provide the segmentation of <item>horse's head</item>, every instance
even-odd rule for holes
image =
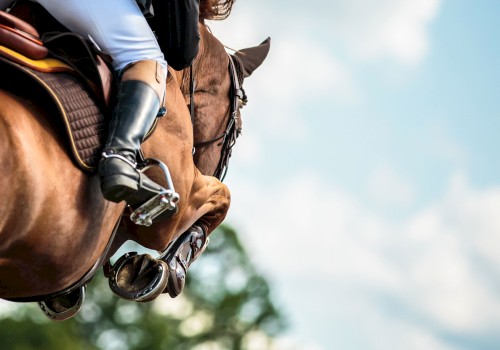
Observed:
[[[192,112],[194,119],[194,135],[195,149],[194,160],[197,167],[203,174],[216,176],[222,179],[227,169],[227,162],[231,153],[231,148],[242,129],[242,121],[240,115],[240,109],[247,101],[242,85],[245,78],[249,76],[262,64],[268,53],[270,46],[269,38],[258,46],[237,51],[231,55],[227,53],[223,45],[209,31],[206,26],[200,23],[200,30],[201,36],[199,53],[193,64],[193,75],[190,74],[189,68],[184,71],[182,89],[188,105],[192,106]]]
[[[224,218],[229,206],[229,190],[211,175],[221,179],[225,173],[232,145],[242,126],[239,111],[246,98],[240,84],[264,61],[269,49],[269,39],[257,47],[238,51],[231,56],[227,53],[223,44],[211,34],[204,25],[200,22],[200,47],[192,66],[180,71],[173,72],[172,79],[167,80],[167,117],[160,120],[155,131],[142,147],[146,156],[162,160],[169,167],[176,190],[181,197],[178,213],[170,220],[166,220],[150,227],[140,227],[132,224],[128,231],[135,241],[150,249],[163,250],[169,242],[195,222],[202,223],[209,234]],[[166,179],[159,169],[152,168],[147,176],[162,184]],[[215,188],[218,192],[212,197],[207,197]],[[186,105],[192,110],[191,121]],[[192,145],[196,148],[192,157]],[[209,184],[210,190],[205,190]]]

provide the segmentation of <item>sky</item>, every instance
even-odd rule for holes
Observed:
[[[249,101],[242,111],[244,130],[234,149],[226,182],[232,193],[232,205],[226,221],[236,228],[260,271],[266,275],[273,288],[273,297],[289,319],[290,329],[272,347],[281,350],[422,349],[500,349],[500,253],[500,142],[496,135],[500,127],[500,46],[498,42],[500,2],[492,0],[327,0],[293,1],[238,0],[229,19],[208,24],[225,45],[237,49],[252,46],[271,36],[271,51],[265,63],[244,82]]]
[[[493,0],[287,0],[237,0],[232,15],[224,21],[208,23],[215,35],[229,47],[237,49],[254,46],[269,36],[273,39],[268,60],[243,84],[250,102],[242,109],[243,132],[233,151],[226,182],[232,192],[232,203],[226,222],[236,228],[257,268],[268,278],[277,307],[287,316],[290,328],[268,350],[456,350],[500,349],[500,162],[500,142],[496,135],[500,127],[500,46],[498,42],[500,2]],[[182,298],[167,301],[173,307],[182,306]],[[256,339],[252,350],[265,350]]]

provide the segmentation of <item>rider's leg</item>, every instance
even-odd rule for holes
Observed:
[[[121,77],[118,88],[117,100],[113,111],[109,134],[104,151],[105,155],[100,164],[101,187],[105,198],[114,202],[143,200],[162,189],[152,181],[134,169],[134,164],[145,134],[149,131],[154,122],[164,96],[167,65],[156,39],[135,0],[36,0],[43,6],[58,20],[69,29],[93,40],[103,52],[111,56],[114,69]]]
[[[143,60],[133,64],[125,70],[118,87],[117,102],[113,110],[108,137],[99,166],[99,175],[101,179],[101,188],[106,199],[115,202],[125,200],[131,203],[144,201],[160,192],[162,188],[135,169],[137,157],[143,139],[154,123],[163,98],[165,81],[165,75],[159,62],[152,60]]]

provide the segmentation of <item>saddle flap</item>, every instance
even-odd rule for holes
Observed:
[[[105,55],[100,53],[98,49],[94,47],[90,41],[75,33],[69,32],[58,32],[51,35],[44,35],[44,44],[49,50],[52,56],[61,60],[73,68],[81,76],[91,89],[96,96],[107,106],[109,103],[113,79],[113,75],[105,60],[109,59]]]

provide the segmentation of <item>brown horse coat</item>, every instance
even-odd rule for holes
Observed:
[[[2,196],[0,203],[0,298],[18,298],[45,295],[59,291],[72,285],[90,270],[105,250],[114,227],[122,214],[125,204],[115,204],[104,200],[100,191],[98,177],[85,174],[76,167],[64,146],[63,136],[56,132],[42,103],[26,100],[0,88],[0,188]],[[194,164],[192,153],[193,145],[193,127],[187,107],[188,71],[173,72],[167,81],[167,116],[161,118],[154,133],[143,145],[145,155],[162,161],[169,167],[176,190],[180,195],[177,214],[169,220],[146,227],[126,223],[127,230],[114,240],[111,254],[125,239],[132,239],[149,249],[164,250],[169,243],[196,222],[204,227],[209,234],[224,220],[230,203],[229,189],[215,177],[203,175]],[[196,122],[194,136],[199,142],[221,134],[227,123],[229,111],[230,76],[228,70],[228,57],[223,46],[204,26],[200,25],[201,38],[200,51],[194,63],[196,82],[195,100]],[[198,150],[199,165],[202,171],[212,175],[220,157],[220,147],[213,146]],[[152,168],[147,174],[159,182],[164,182],[163,175]]]

